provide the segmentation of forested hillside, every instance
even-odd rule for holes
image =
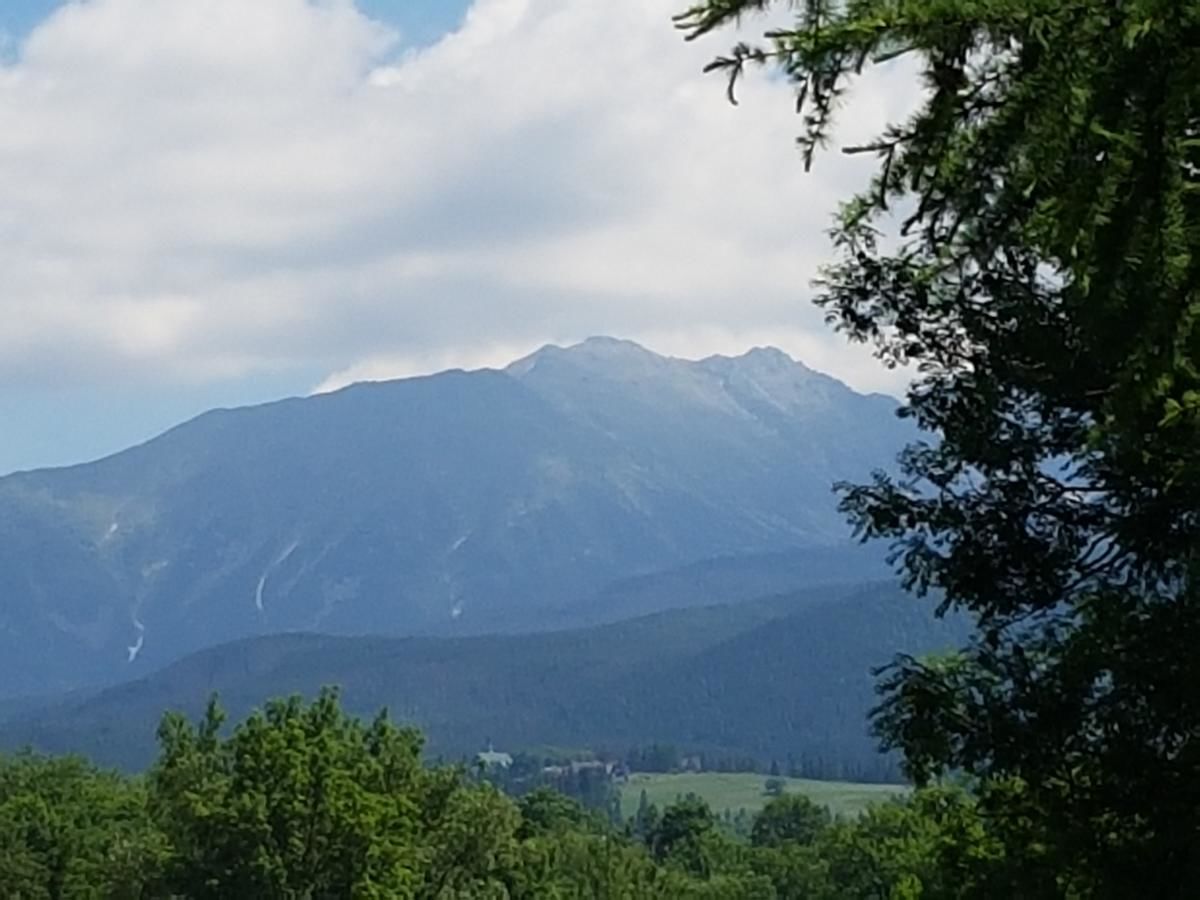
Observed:
[[[164,708],[199,714],[213,691],[239,717],[272,696],[315,693],[325,684],[340,685],[347,708],[364,715],[385,705],[399,721],[418,725],[428,734],[430,751],[455,756],[474,752],[489,742],[511,749],[545,745],[610,749],[618,756],[630,746],[664,741],[685,750],[740,754],[766,762],[796,758],[826,761],[829,776],[879,768],[879,758],[867,729],[867,711],[875,703],[873,669],[890,661],[897,651],[946,650],[962,638],[958,620],[940,620],[888,583],[862,588],[823,589],[722,606],[670,612],[618,624],[557,633],[453,639],[390,639],[292,635],[242,641],[199,653],[152,676],[84,698],[70,699],[17,714],[0,728],[0,742],[11,749],[27,744],[52,752],[82,752],[103,763],[138,768],[151,760],[155,723]]]

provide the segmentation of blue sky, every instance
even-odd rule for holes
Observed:
[[[373,18],[389,23],[403,34],[406,43],[428,44],[459,24],[469,4],[466,0],[357,0],[357,6],[365,13]],[[0,32],[18,39],[26,34],[62,4],[61,0],[6,0],[0,7]]]
[[[778,22],[750,21],[747,33],[686,44],[670,24],[681,0],[358,0],[143,0],[90,0],[61,9],[47,0],[0,2],[0,129],[0,421],[0,472],[89,460],[139,442],[211,407],[256,403],[372,379],[505,363],[547,342],[566,343],[598,333],[631,338],[661,352],[693,357],[771,344],[862,389],[896,391],[904,381],[829,332],[808,301],[810,281],[829,254],[825,232],[837,202],[866,179],[868,161],[830,152],[807,177],[796,159],[789,86],[778,79],[748,79],[738,108],[725,104],[719,80],[700,72],[713,54]],[[907,111],[916,96],[911,80],[886,72],[867,80],[840,137],[858,144]]]

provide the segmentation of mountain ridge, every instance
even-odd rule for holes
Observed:
[[[847,532],[830,493],[831,482],[886,466],[912,430],[892,416],[895,401],[860,394],[773,351],[752,351],[741,357],[680,361],[616,339],[593,339],[571,348],[546,347],[503,370],[452,371],[396,381],[356,384],[331,393],[202,414],[143,444],[91,463],[0,477],[0,687],[0,696],[111,683],[200,648],[246,635],[314,629],[340,634],[469,633],[528,630],[551,618],[562,626],[605,618],[598,608],[611,584],[721,558],[766,558],[775,553],[846,548]],[[689,605],[690,597],[676,594],[654,604]]]

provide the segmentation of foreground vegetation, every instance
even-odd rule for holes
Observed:
[[[966,884],[998,877],[1006,863],[998,842],[965,791],[936,788],[870,808],[860,817],[840,821],[801,795],[784,794],[769,801],[742,840],[728,834],[701,799],[689,796],[662,809],[647,803],[624,826],[615,826],[555,792],[543,789],[512,799],[460,768],[423,766],[420,735],[379,718],[367,725],[344,714],[333,692],[308,705],[297,699],[272,702],[230,731],[215,703],[197,725],[170,714],[159,729],[160,756],[144,778],[102,772],[81,759],[21,755],[0,759],[0,881],[5,897],[41,898],[576,898],[958,897]]]
[[[861,535],[889,542],[908,587],[970,617],[973,634],[956,653],[935,658],[898,657],[884,676],[874,726],[886,745],[902,752],[909,776],[920,783],[953,771],[971,774],[990,816],[1009,827],[1008,850],[1032,855],[1015,890],[983,896],[1200,897],[1200,656],[1194,651],[1200,634],[1200,2],[1195,0],[698,0],[677,19],[692,39],[770,9],[790,20],[769,19],[760,41],[739,43],[709,66],[726,74],[731,98],[747,66],[768,65],[795,86],[800,149],[808,166],[833,136],[836,119],[873,113],[848,104],[857,77],[900,60],[919,73],[923,89],[911,113],[846,151],[875,157],[874,176],[844,204],[833,226],[834,253],[817,286],[817,301],[833,326],[914,375],[903,410],[926,434],[901,454],[899,471],[840,488],[843,506]]]

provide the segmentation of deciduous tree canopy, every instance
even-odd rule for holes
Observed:
[[[940,791],[880,806],[860,820],[835,823],[801,805],[780,807],[764,829],[783,840],[753,847],[724,832],[703,802],[692,796],[621,829],[563,797],[541,789],[514,801],[459,769],[421,765],[419,735],[379,717],[369,725],[345,716],[331,692],[308,705],[296,699],[276,701],[227,732],[216,704],[197,725],[169,715],[160,729],[161,755],[147,778],[134,779],[102,772],[79,760],[0,756],[0,896],[24,900],[255,897],[295,900],[510,898],[517,900],[591,897],[659,900],[803,897],[823,899],[916,895],[896,893],[944,871],[921,897],[955,898],[954,881],[1001,863],[972,798],[960,791]]]

